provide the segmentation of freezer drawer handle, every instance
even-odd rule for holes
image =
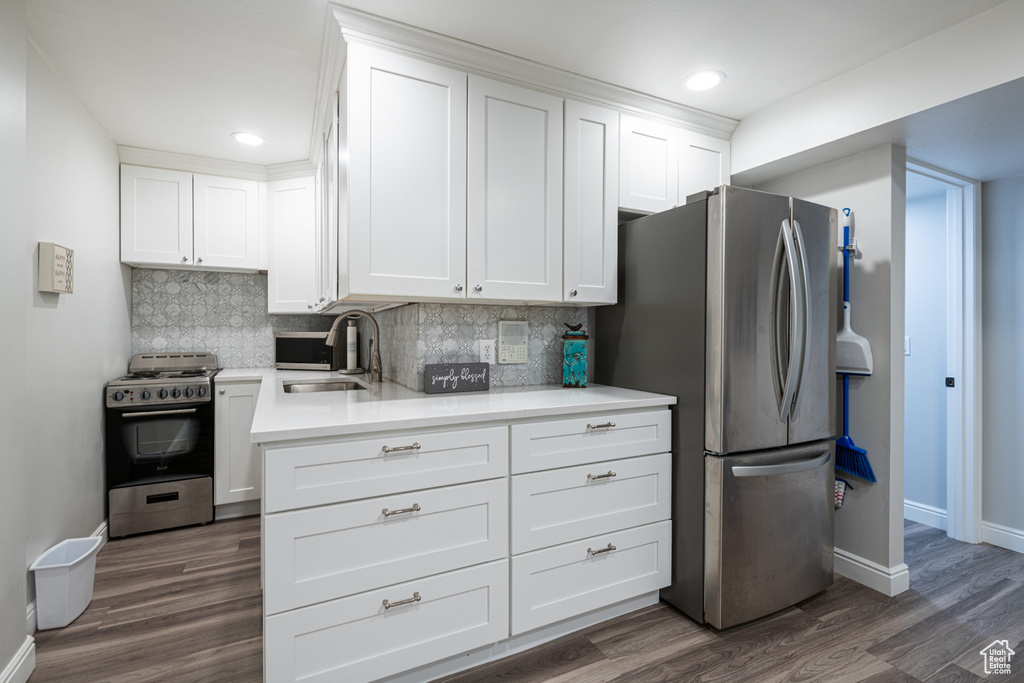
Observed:
[[[419,592],[414,592],[412,597],[407,599],[392,603],[385,599],[383,601],[383,606],[385,610],[421,601],[421,597]]]
[[[587,477],[588,481],[593,481],[615,477],[618,475],[614,472],[610,470],[604,474],[600,474],[596,475],[588,473]]]
[[[389,454],[395,452],[414,450],[418,450],[421,449],[421,445],[417,442],[415,442],[411,445],[407,446],[396,447],[392,448],[386,445],[382,446],[382,450],[385,454]]]
[[[735,477],[769,476],[795,473],[814,469],[827,463],[831,457],[831,452],[825,452],[824,454],[809,460],[774,465],[754,466],[732,466],[732,472]]]
[[[409,513],[413,512],[417,512],[421,510],[420,506],[415,502],[411,507],[392,511],[387,508],[383,508],[382,511],[383,516],[386,518],[390,516]]]
[[[604,429],[609,428],[613,428],[617,425],[613,422],[609,422],[602,424],[594,425],[587,423],[587,429],[589,430]]]
[[[588,552],[589,556],[593,556],[614,551],[618,548],[612,544],[608,543],[607,547],[594,550],[592,548],[588,548]]]

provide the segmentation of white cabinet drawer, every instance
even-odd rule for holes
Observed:
[[[264,486],[266,513],[308,507],[387,494],[505,476],[508,470],[508,434],[506,426],[488,428],[437,432],[388,432],[367,439],[267,449]]]
[[[272,614],[365,591],[378,587],[506,557],[508,550],[508,496],[505,478],[453,487],[397,494],[366,500],[269,515],[265,519],[266,549],[264,559],[266,570],[265,613]]]
[[[670,515],[671,481],[671,453],[514,476],[511,487],[512,521],[512,553],[516,554],[626,528],[668,519]]]
[[[515,597],[512,607],[512,634],[516,635],[545,625],[665,587],[671,583],[671,521],[663,522],[602,535],[530,553],[512,558],[512,590]]]
[[[671,450],[670,413],[667,409],[636,413],[599,413],[571,419],[512,425],[511,430],[511,470],[513,474],[577,465],[591,462],[666,452]]]
[[[507,638],[509,622],[508,560],[501,561],[447,573],[265,618],[265,680],[277,683],[286,681],[359,683],[374,680]],[[410,599],[418,593],[420,600],[384,609],[383,600],[394,603]]]

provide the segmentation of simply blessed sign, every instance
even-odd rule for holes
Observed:
[[[489,389],[489,368],[487,363],[456,363],[452,364],[426,364],[424,372],[424,392],[428,394],[479,391],[485,391]]]

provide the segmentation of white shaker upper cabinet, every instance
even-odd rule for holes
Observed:
[[[341,248],[349,251],[340,258],[349,267],[348,295],[465,299],[466,181],[466,73],[356,43],[349,45],[342,83],[343,92],[342,117],[347,125],[348,168],[342,174],[348,181],[348,211],[341,210]]]
[[[474,75],[469,76],[469,152],[467,252],[467,276],[470,299],[503,299],[533,301],[562,301],[562,172],[563,98]]]
[[[620,119],[619,209],[648,214],[670,209],[677,205],[678,183],[678,129],[670,125],[624,115]]]
[[[619,113],[596,106],[566,99],[565,106],[564,214],[564,300],[571,303],[615,304],[617,291],[617,205],[619,133]]]
[[[310,313],[320,293],[319,265],[320,253],[317,242],[316,203],[316,185],[314,176],[300,178],[270,181],[268,185],[268,198],[270,257],[268,272],[268,313]]]
[[[687,196],[704,190],[711,190],[719,186],[730,182],[730,142],[691,131],[679,130],[679,177],[678,204],[684,204]]]
[[[193,208],[192,173],[127,165],[121,165],[121,261],[134,265],[191,265],[193,256]]]
[[[193,232],[195,265],[207,267],[257,270],[259,265],[258,181],[194,174],[193,180],[194,223]]]

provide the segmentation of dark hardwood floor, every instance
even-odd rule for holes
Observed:
[[[448,677],[444,683],[640,683],[673,681],[840,682],[892,682],[1024,681],[1024,555],[986,545],[969,545],[950,540],[942,531],[907,522],[905,546],[912,590],[890,599],[840,576],[826,592],[771,617],[720,632],[698,625],[662,603],[502,660]],[[37,633],[37,668],[29,683],[150,682],[229,682],[261,680],[261,596],[259,588],[259,521],[249,518],[108,543],[98,558],[95,596],[88,610],[69,628]],[[1018,654],[1013,676],[985,676],[980,650],[996,639],[1007,639]]]
[[[98,556],[93,600],[84,613],[67,628],[36,632],[37,665],[29,683],[81,683],[102,681],[112,683],[151,683],[169,681],[176,683],[248,683],[262,679],[262,594],[260,586],[260,525],[258,516],[109,541]]]

